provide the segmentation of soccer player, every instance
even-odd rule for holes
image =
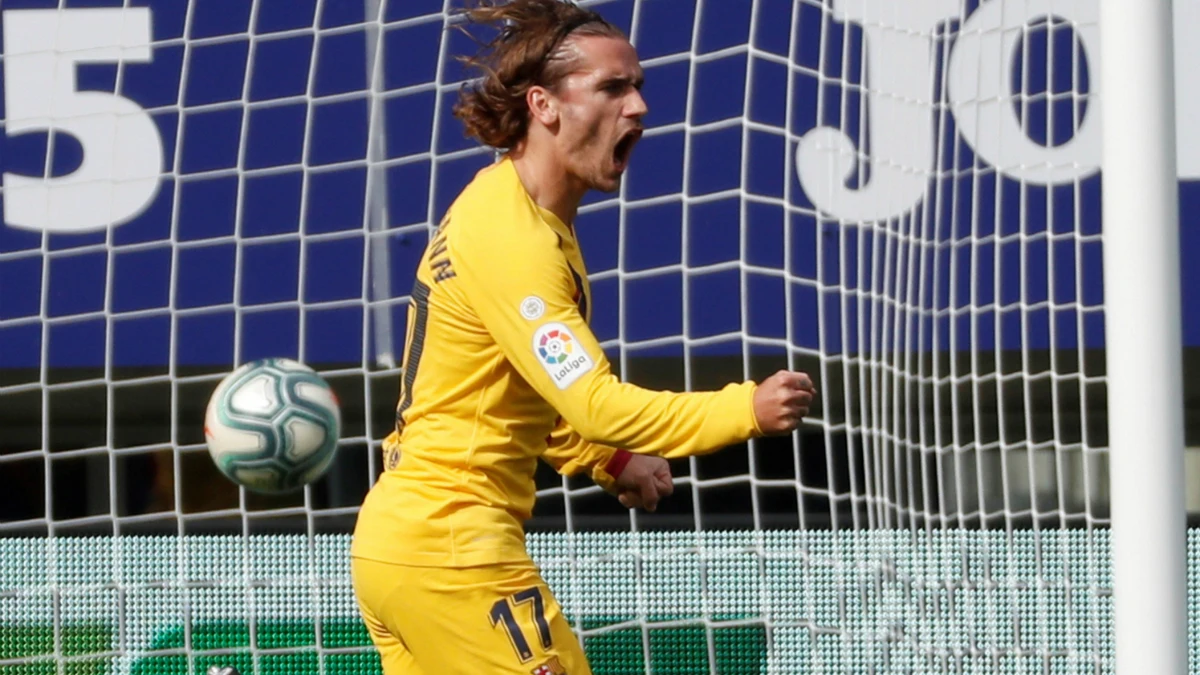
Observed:
[[[540,457],[567,475],[585,472],[629,506],[651,508],[672,488],[665,460],[706,453],[762,435],[788,433],[797,427],[816,393],[808,376],[783,370],[760,383],[735,383],[713,392],[652,392],[617,380],[587,322],[592,309],[588,280],[572,221],[587,190],[616,191],[648,111],[640,91],[644,75],[627,37],[595,13],[558,0],[486,0],[465,13],[468,20],[496,27],[499,32],[470,63],[482,69],[482,81],[463,90],[455,111],[469,135],[505,153],[500,161],[479,172],[449,208],[420,262],[410,307],[396,431],[384,441],[384,471],[362,504],[352,546],[352,577],[358,603],[387,675],[585,675],[591,672],[579,643],[525,548],[523,526],[535,502],[535,465]]]

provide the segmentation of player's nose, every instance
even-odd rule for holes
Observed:
[[[628,96],[626,101],[624,113],[626,117],[637,119],[644,117],[648,111],[648,107],[640,91],[634,89]]]

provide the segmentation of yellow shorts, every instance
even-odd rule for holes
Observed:
[[[470,568],[438,568],[406,566],[353,557],[351,569],[355,595],[369,633],[381,656],[384,675],[592,675],[583,651],[556,601],[531,560]]]

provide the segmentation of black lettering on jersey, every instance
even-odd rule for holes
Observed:
[[[403,416],[412,403],[412,390],[423,353],[428,317],[428,306],[431,289],[419,280],[414,283],[412,294],[412,315],[413,327],[407,348],[407,356],[404,360],[404,373],[402,381],[401,399],[397,409],[397,430],[403,427]]]
[[[451,262],[448,255],[445,228],[445,224],[442,224],[430,245],[430,270],[435,282],[440,282],[457,276],[451,266]]]

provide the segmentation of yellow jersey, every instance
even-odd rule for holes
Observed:
[[[397,428],[383,443],[384,470],[361,506],[352,546],[352,556],[409,565],[457,568],[527,559],[523,526],[534,508],[536,463],[541,457],[566,476],[587,471],[598,484],[608,487],[614,478],[604,471],[616,448],[674,458],[710,452],[760,434],[753,409],[754,382],[732,384],[719,391],[690,393],[656,392],[618,381],[589,325],[590,293],[581,251],[572,227],[535,203],[523,186],[511,160],[506,158],[479,172],[452,204],[420,261],[409,310]]]

